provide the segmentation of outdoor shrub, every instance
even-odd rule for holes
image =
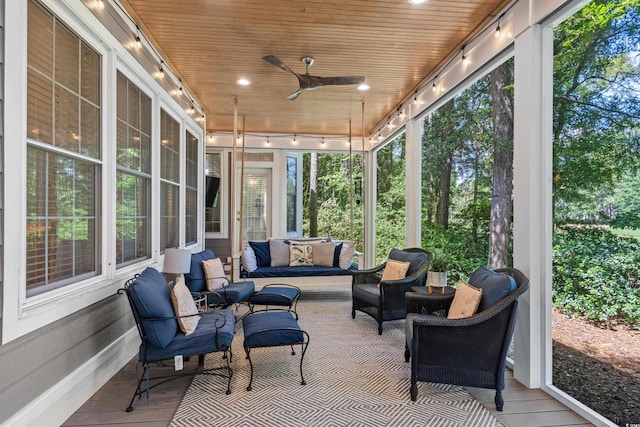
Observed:
[[[618,237],[604,228],[581,226],[563,226],[555,228],[553,254],[553,304],[569,314],[577,316],[583,316],[595,323],[605,324],[610,327],[616,323],[624,323],[635,329],[640,328],[640,284],[639,280],[640,256],[640,242],[635,239]]]

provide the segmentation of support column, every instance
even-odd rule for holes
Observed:
[[[529,388],[539,388],[545,377],[550,377],[551,345],[551,266],[552,244],[551,212],[552,196],[551,188],[552,166],[552,96],[553,75],[552,34],[545,34],[540,25],[534,25],[519,35],[515,40],[514,101],[514,232],[514,266],[522,271],[530,280],[530,289],[520,299],[518,315],[514,337],[515,360],[514,377]]]
[[[421,200],[422,182],[421,178],[422,160],[421,139],[422,141],[424,118],[417,119],[413,118],[406,122],[405,142],[406,166],[406,200],[405,204],[406,216],[406,228],[405,247],[421,247]],[[413,117],[413,112],[411,106],[408,113],[409,117]]]
[[[377,160],[377,153],[373,150],[366,151],[365,162],[364,187],[365,195],[364,200],[365,220],[365,246],[363,249],[365,256],[365,260],[360,260],[359,265],[359,269],[370,268],[375,265],[375,258],[376,238],[375,234],[376,226],[376,206],[377,200],[376,196],[377,180],[376,168]]]

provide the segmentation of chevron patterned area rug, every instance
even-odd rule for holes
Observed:
[[[271,426],[275,427],[316,426],[501,426],[500,422],[462,387],[425,383],[420,383],[417,402],[410,401],[410,364],[404,362],[404,321],[386,322],[382,337],[378,335],[376,322],[365,314],[359,313],[351,320],[351,302],[343,300],[303,300],[298,303],[299,325],[310,334],[310,342],[304,358],[303,368],[306,385],[300,385],[300,346],[295,346],[296,356],[291,355],[290,347],[253,348],[251,353],[254,369],[252,391],[245,391],[249,381],[250,368],[243,349],[242,327],[238,326],[233,346],[231,395],[225,395],[226,381],[218,377],[202,375],[195,377],[172,421],[171,426]],[[208,355],[207,364],[220,365],[220,354]]]

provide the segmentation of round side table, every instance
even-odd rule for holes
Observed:
[[[442,287],[442,292],[430,292],[426,286],[416,286],[411,288],[413,292],[415,292],[420,295],[421,307],[421,314],[437,314],[440,312],[449,308],[454,297],[456,288],[449,286]]]

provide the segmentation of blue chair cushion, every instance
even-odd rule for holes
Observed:
[[[268,241],[264,242],[260,241],[249,241],[249,244],[254,251],[256,258],[258,267],[267,267],[271,266],[271,260],[269,243]]]
[[[244,340],[245,348],[267,347],[285,345],[291,345],[303,342],[304,335],[292,314],[288,312],[260,312],[245,316],[243,320]]]
[[[196,329],[192,334],[185,336],[182,332],[178,332],[172,341],[164,348],[159,348],[153,347],[147,348],[147,361],[156,361],[170,359],[178,355],[188,356],[226,350],[230,348],[233,340],[235,329],[235,318],[231,309],[224,309],[219,312],[214,312],[200,313],[201,318]],[[140,347],[140,357],[143,358],[143,346]],[[220,328],[216,332],[216,326]]]
[[[380,299],[381,291],[377,284],[360,284],[353,287],[352,292],[353,298],[359,300],[364,301],[370,305],[376,307],[380,305]]]
[[[269,286],[254,294],[249,298],[249,302],[253,304],[268,305],[281,305],[290,306],[299,295],[299,290],[295,288],[284,286],[281,287],[277,286]]]
[[[138,312],[141,317],[171,317],[171,319],[155,320],[142,320],[142,324],[149,343],[154,347],[163,348],[167,347],[175,337],[178,330],[178,324],[175,315],[174,309],[171,301],[170,288],[163,275],[155,269],[151,267],[147,267],[136,279],[134,283],[130,288],[130,294]]]
[[[202,263],[202,261],[216,258],[213,251],[209,249],[191,255],[191,263],[190,272],[184,275],[185,283],[191,292],[202,292],[207,290],[206,279]]]
[[[416,273],[421,263],[427,260],[427,254],[422,252],[406,252],[395,248],[390,251],[388,259],[391,259],[404,262],[408,262],[411,263],[405,276],[410,276]]]
[[[484,311],[516,290],[517,286],[514,278],[509,275],[495,272],[485,267],[478,267],[472,274],[469,279],[469,284],[475,287],[482,289],[482,297],[477,312]]]

